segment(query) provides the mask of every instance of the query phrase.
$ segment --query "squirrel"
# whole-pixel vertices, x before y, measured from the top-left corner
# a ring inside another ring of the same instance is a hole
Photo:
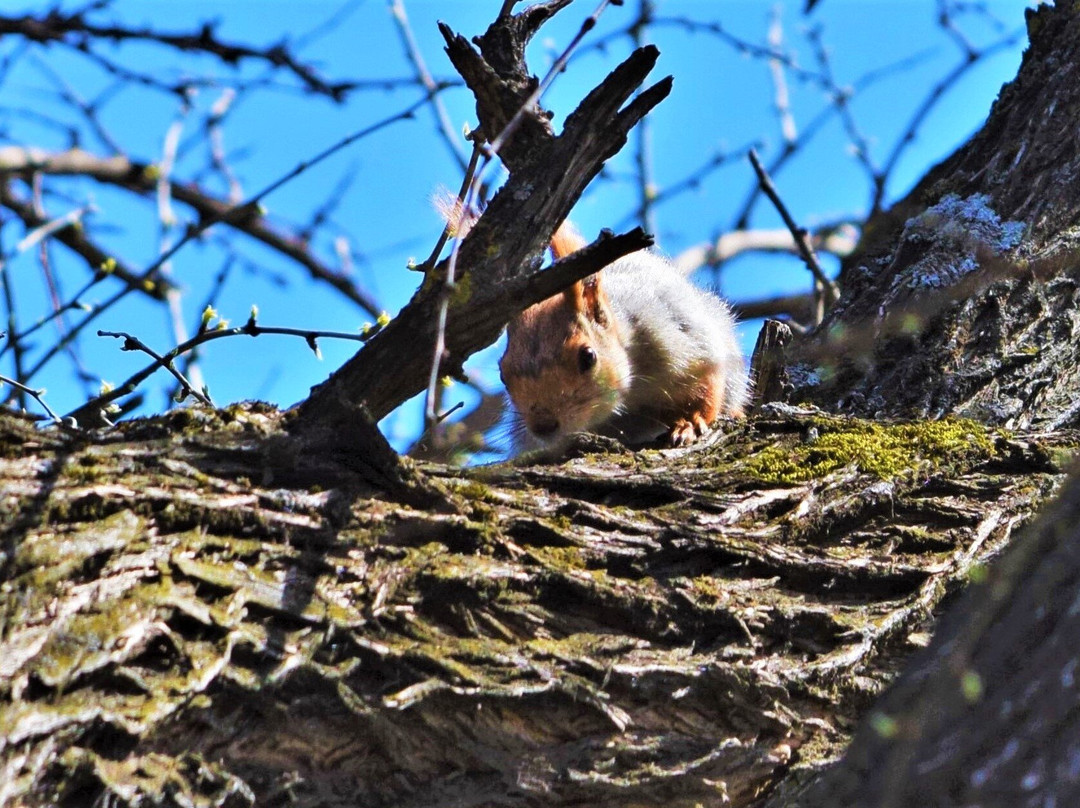
[[[508,324],[508,343],[499,364],[502,381],[529,434],[544,445],[558,445],[574,432],[593,431],[629,442],[644,442],[662,435],[670,446],[684,446],[707,434],[718,415],[741,417],[749,396],[749,382],[735,332],[735,320],[726,302],[694,285],[665,258],[650,250],[625,256],[559,294],[532,306]],[[580,249],[587,242],[566,222],[553,236],[550,247],[556,260]]]

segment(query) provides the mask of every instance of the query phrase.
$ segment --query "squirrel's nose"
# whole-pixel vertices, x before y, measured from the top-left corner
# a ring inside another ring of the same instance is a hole
[[[555,433],[559,427],[559,423],[558,419],[550,415],[543,415],[533,419],[529,429],[538,437],[547,437]]]

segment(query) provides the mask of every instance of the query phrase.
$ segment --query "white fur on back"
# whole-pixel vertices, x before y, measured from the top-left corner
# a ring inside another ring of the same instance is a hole
[[[623,409],[630,411],[656,401],[682,381],[700,376],[701,367],[712,365],[722,369],[724,382],[722,412],[741,411],[747,402],[749,392],[745,367],[735,330],[735,321],[727,304],[711,293],[695,286],[666,259],[652,252],[641,252],[623,258],[603,270],[603,286],[613,307],[629,324],[627,349],[635,372]]]

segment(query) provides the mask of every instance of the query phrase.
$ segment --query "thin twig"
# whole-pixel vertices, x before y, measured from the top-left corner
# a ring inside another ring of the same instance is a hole
[[[923,102],[912,116],[884,163],[881,184],[875,188],[871,204],[871,214],[881,209],[884,198],[886,181],[905,152],[915,141],[915,134],[926,118],[945,94],[947,90],[980,61],[984,60],[998,51],[1015,45],[1023,34],[1022,28],[973,54],[967,54],[957,66],[931,89]]]
[[[783,61],[774,55],[782,52],[783,42],[783,28],[781,14],[781,6],[776,5],[771,12],[767,38],[770,49],[774,54],[769,56],[768,64],[774,87],[774,105],[780,125],[781,135],[785,144],[793,143],[798,139],[797,130],[790,104],[790,100]]]
[[[301,161],[291,170],[242,203],[230,207],[219,214],[208,217],[189,229],[181,239],[162,255],[144,271],[143,276],[148,277],[183,247],[215,224],[241,218],[256,212],[262,200],[281,187],[321,162],[357,141],[374,133],[398,121],[413,118],[416,110],[427,103],[427,99],[420,99],[396,114],[348,135],[307,160]]]
[[[831,103],[817,112],[802,128],[796,141],[784,144],[767,168],[768,174],[775,176],[791,160],[804,151],[807,146],[841,110],[835,103]],[[867,71],[853,82],[854,95],[865,91],[871,87],[897,73],[912,69],[934,53],[931,49],[925,49],[915,54],[899,59],[887,65]],[[748,229],[751,214],[762,190],[759,183],[754,182],[734,219],[733,229]],[[874,190],[875,198],[880,200],[885,184],[883,179]],[[822,76],[817,83],[828,92],[828,83]],[[886,178],[892,170],[887,160],[886,168],[880,173]]]
[[[34,398],[54,422],[59,424],[63,422],[61,418],[52,410],[43,398],[45,390],[32,388],[6,376],[0,375],[0,385],[5,384],[9,385],[19,391],[21,401],[23,395],[28,395]],[[19,408],[25,410],[25,407],[21,403]]]
[[[462,233],[464,220],[470,215],[470,211],[465,206],[465,201],[470,187],[475,176],[482,149],[478,142],[474,142],[474,146],[470,160],[466,167],[463,179],[457,195],[458,204],[457,217],[456,221],[447,221],[428,259],[418,269],[426,272],[433,268],[444,247],[451,237]]]
[[[839,113],[841,122],[850,142],[855,158],[864,169],[871,183],[871,187],[884,188],[884,173],[874,163],[872,158],[869,139],[862,133],[856,121],[851,103],[853,89],[840,86],[835,77],[828,51],[823,41],[821,25],[817,25],[810,28],[807,33],[807,38],[812,47],[821,72],[829,83],[832,102]]]
[[[446,243],[453,234],[460,242],[464,221],[470,214],[465,202],[472,184],[482,152],[479,138],[474,138],[473,149],[457,197],[457,221],[447,221],[428,259],[421,267],[425,273],[433,269]],[[444,301],[440,303],[439,324],[436,335],[435,355],[427,388],[423,432],[431,431],[442,419],[435,416],[440,406],[439,368],[445,347],[445,321],[448,310],[448,297],[451,287],[444,287]]]
[[[204,393],[195,390],[172,366],[173,361],[180,356],[198,347],[213,341],[243,335],[254,337],[265,335],[280,335],[295,336],[304,339],[316,355],[320,356],[317,339],[336,339],[365,342],[375,335],[373,330],[361,334],[344,332],[299,329],[286,327],[269,327],[257,325],[254,313],[243,326],[207,329],[202,330],[184,343],[161,355],[148,348],[136,338],[125,332],[97,331],[99,336],[125,339],[125,345],[121,350],[140,350],[156,358],[153,363],[134,374],[121,385],[103,393],[70,413],[67,417],[80,421],[91,413],[95,418],[112,402],[132,392],[159,368],[166,368],[176,377],[183,389],[205,403],[211,403]]]
[[[203,327],[202,313],[215,308],[214,304],[218,301],[227,280],[236,262],[236,255],[229,254],[220,270],[216,274],[212,285],[201,306],[195,309],[200,313],[200,320],[195,326],[195,331],[199,332]],[[187,375],[188,368],[199,360],[201,354],[197,347],[182,356],[182,372]],[[170,397],[175,397],[177,390],[170,391]]]
[[[454,242],[447,265],[447,277],[443,287],[437,315],[437,325],[433,359],[425,400],[424,431],[433,431],[440,421],[438,414],[440,369],[445,348],[445,329],[450,297],[454,287],[454,275],[457,253],[462,240],[463,224],[475,196],[474,187],[482,148],[479,141],[474,141],[474,149],[458,194],[458,219],[454,222],[447,222],[425,266],[427,272],[432,270],[447,240],[454,234]]]
[[[324,79],[311,67],[301,63],[283,45],[274,45],[264,49],[224,41],[217,36],[214,24],[205,24],[192,33],[167,33],[146,28],[127,28],[117,25],[96,25],[82,13],[64,14],[58,7],[41,16],[0,17],[0,34],[15,34],[44,44],[60,43],[92,58],[114,75],[122,75],[142,84],[176,90],[147,74],[138,74],[104,58],[86,45],[87,39],[117,43],[129,41],[151,42],[187,52],[193,51],[211,54],[226,64],[235,64],[243,60],[258,60],[292,73],[308,91],[324,95],[340,103],[352,87],[351,82],[330,82]]]
[[[98,272],[88,281],[65,303],[61,304],[58,308],[46,316],[40,318],[24,331],[16,335],[14,341],[22,341],[66,311],[77,309],[83,309],[87,305],[82,302],[82,298],[89,290],[107,277],[106,273]],[[8,350],[8,345],[0,349],[0,357]]]
[[[64,315],[66,311],[62,302],[63,296],[60,279],[54,269],[50,247],[50,239],[40,239],[37,243],[39,262],[49,295],[49,301],[56,316],[52,320],[61,339],[67,334],[68,325]],[[31,178],[32,206],[36,215],[42,219],[47,219],[43,195],[43,177],[36,172]],[[93,375],[87,371],[78,354],[76,343],[72,340],[64,350],[73,365],[75,377],[84,382],[94,379]]]
[[[677,28],[691,34],[704,33],[716,37],[732,48],[738,55],[761,59],[777,58],[802,82],[823,86],[822,77],[813,71],[801,67],[793,54],[774,51],[767,45],[761,45],[741,38],[726,30],[720,22],[706,22],[685,17],[671,17],[657,16],[652,19],[651,24],[653,28]],[[588,47],[581,50],[579,55],[592,51],[604,51],[612,41],[630,34],[632,30],[628,28],[614,31],[596,38]]]
[[[751,143],[729,151],[718,150],[703,163],[697,166],[680,179],[674,181],[659,191],[655,190],[651,201],[654,209],[686,193],[699,190],[707,177],[729,163],[743,159],[748,149],[760,147],[761,141],[755,141]],[[636,219],[636,212],[631,212],[625,216],[613,228],[620,231],[631,225]]]
[[[237,94],[233,88],[226,88],[212,105],[204,125],[206,133],[211,166],[218,172],[225,181],[228,188],[228,199],[233,205],[243,198],[243,188],[228,163],[224,140],[222,122],[232,107]]]
[[[634,131],[635,141],[634,157],[637,174],[638,206],[637,223],[648,232],[656,235],[657,229],[655,214],[655,206],[657,193],[653,177],[651,146],[651,132],[648,115],[637,124]],[[647,32],[655,10],[653,0],[639,0],[638,18],[631,28],[631,37],[636,49],[648,44]],[[635,95],[641,92],[640,87]]]
[[[110,298],[95,307],[65,335],[43,355],[24,376],[27,381],[37,375],[47,363],[53,359],[57,354],[66,349],[67,345],[91,322],[122,299],[131,291],[131,287],[126,287],[117,292]]]
[[[57,87],[61,97],[65,102],[79,110],[98,139],[113,153],[118,154],[123,151],[118,143],[105,128],[97,113],[97,106],[100,102],[101,95],[95,103],[86,102],[70,84],[45,61],[35,56],[30,56],[31,62],[53,82]]]
[[[310,159],[302,162],[289,172],[241,204],[232,206],[218,214],[206,218],[189,228],[185,235],[147,267],[138,278],[146,282],[152,282],[152,277],[157,270],[183,247],[215,224],[242,217],[258,210],[259,203],[268,195],[315,165],[355,142],[396,122],[413,117],[413,113],[427,102],[421,98],[400,112],[345,137]],[[28,378],[38,372],[83,328],[126,296],[134,287],[128,287],[118,292],[91,312],[62,340],[50,348],[31,370]],[[377,313],[373,307],[369,311]]]
[[[213,402],[206,393],[193,387],[191,383],[172,363],[175,358],[174,350],[165,355],[159,354],[136,337],[125,332],[113,332],[98,330],[98,336],[125,339],[121,351],[140,351],[147,354],[156,360],[150,372],[160,367],[165,369],[175,377],[185,394],[191,395],[203,404],[213,407]]]
[[[291,42],[292,46],[298,52],[327,35],[341,29],[341,26],[345,25],[347,18],[351,15],[363,4],[364,0],[349,0],[344,3],[334,12],[325,19],[319,22],[310,29],[296,36]]]
[[[321,227],[326,223],[341,204],[346,194],[354,184],[358,172],[357,164],[353,162],[342,174],[321,205],[313,213],[309,222],[296,233],[303,242],[310,242]]]
[[[32,229],[16,244],[12,254],[6,257],[9,259],[30,249],[59,231],[81,221],[88,214],[96,211],[96,207],[92,204],[87,204],[60,216],[48,219],[42,210],[34,210],[39,220],[47,220],[42,224]]]
[[[755,150],[750,148],[748,157],[757,175],[761,188],[773,203],[794,238],[801,256],[817,282],[821,284],[826,300],[830,306],[840,298],[835,284],[825,274],[808,240],[806,230],[798,226],[782,201],[772,181],[762,165]]]
[[[24,378],[23,364],[24,360],[24,350],[18,336],[17,309],[14,296],[14,284],[8,273],[8,263],[0,251],[0,285],[2,289],[7,316],[7,345],[4,350],[11,346],[13,353],[13,361],[16,377],[20,380]],[[17,387],[19,404],[21,409],[25,409],[25,391]]]
[[[397,27],[407,57],[413,66],[420,84],[425,88],[441,138],[461,170],[465,170],[466,162],[458,146],[458,138],[446,110],[439,96],[439,86],[432,76],[426,65],[409,23],[403,0],[389,0],[391,14]]]
[[[158,214],[160,253],[167,252],[171,246],[170,241],[178,219],[172,209],[172,177],[184,124],[191,109],[188,98],[184,98],[177,115],[166,131],[163,143],[155,197],[157,202]],[[169,327],[172,331],[174,342],[180,344],[187,340],[188,336],[183,313],[183,297],[179,288],[173,287],[166,294]],[[205,389],[205,383],[198,364],[193,362],[187,367],[191,378],[190,385],[195,389]],[[161,277],[172,278],[171,262],[164,262],[159,270]]]
[[[166,281],[160,281],[155,284],[144,281],[135,270],[125,265],[87,237],[85,228],[68,227],[54,231],[51,236],[84,260],[94,274],[99,273],[107,264],[110,268],[108,272],[137,292],[157,300],[164,300],[164,294],[169,287]],[[13,193],[8,183],[0,181],[0,205],[14,212],[23,222],[27,228],[36,228],[48,223],[47,219],[38,215],[32,204],[20,198]]]

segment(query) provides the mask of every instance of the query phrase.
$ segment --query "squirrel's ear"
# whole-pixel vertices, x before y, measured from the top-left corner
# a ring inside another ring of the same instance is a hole
[[[549,246],[555,260],[563,258],[585,247],[588,243],[569,220],[564,220],[552,237]]]
[[[573,310],[601,326],[607,326],[609,321],[606,296],[602,288],[600,274],[595,274],[577,282],[564,293]]]
[[[462,200],[445,187],[439,186],[431,197],[431,203],[444,222],[449,236],[464,239],[481,216],[479,211],[465,206]]]

